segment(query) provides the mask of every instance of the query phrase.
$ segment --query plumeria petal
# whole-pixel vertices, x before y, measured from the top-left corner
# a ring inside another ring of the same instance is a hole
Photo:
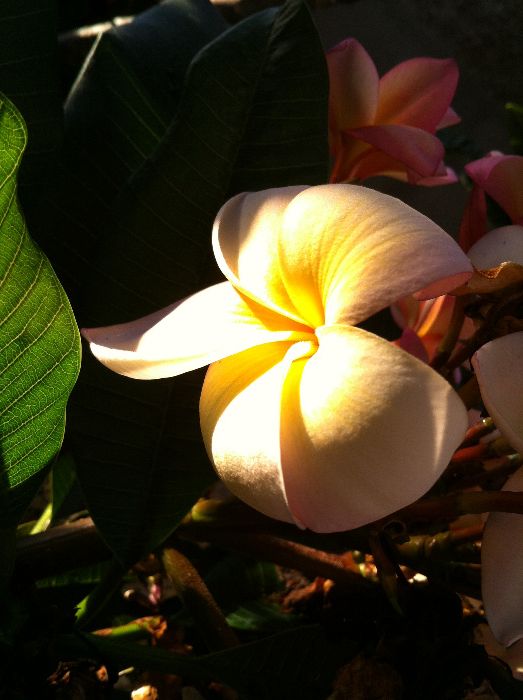
[[[235,287],[254,300],[275,311],[299,322],[304,322],[288,297],[278,266],[278,244],[283,216],[286,208],[295,196],[307,188],[303,187],[286,187],[259,192],[239,194],[227,202],[218,212],[213,229],[213,249],[218,265],[223,273]]]
[[[440,169],[442,173],[433,176],[421,178],[416,181],[415,184],[428,187],[458,183],[458,177],[455,171],[451,168],[442,164]]]
[[[238,293],[228,281],[213,286],[153,314],[133,322],[103,328],[85,329],[81,332],[90,343],[93,354],[110,369],[126,376],[142,379],[152,379],[173,376],[202,367],[223,357],[237,353],[249,347],[275,341],[298,340],[314,337],[310,329],[275,313]]]
[[[523,332],[518,332],[498,338],[485,344],[476,352],[472,359],[472,364],[475,370],[484,404],[499,429],[513,448],[523,454],[523,373],[517,370],[523,366]],[[516,371],[509,370],[516,367]]]
[[[374,149],[371,145],[345,134],[343,134],[345,144],[351,144],[350,149],[346,146],[344,150],[338,154],[337,165],[337,171],[333,169],[333,175],[337,173],[336,177],[331,178],[331,182],[353,182],[358,180],[362,181],[370,177],[381,175],[395,178],[405,182],[410,180],[404,163],[379,150]]]
[[[210,366],[203,386],[200,403],[201,430],[206,448],[218,474],[233,493],[256,509],[271,517],[288,522],[294,522],[294,518],[288,509],[281,467],[280,435],[281,429],[281,394],[289,368],[296,357],[314,350],[316,346],[316,340],[306,343],[274,343],[247,350],[232,357],[228,357]]]
[[[379,90],[380,98],[376,118],[376,123],[384,124],[391,123],[410,125],[433,133],[445,117],[447,121],[451,116],[447,111],[454,96],[459,78],[459,72],[456,62],[452,59],[414,58],[396,65],[380,79]]]
[[[398,326],[403,329],[408,328],[417,329],[419,324],[420,315],[425,315],[426,302],[421,302],[417,300],[412,296],[406,296],[396,301],[390,308],[392,317]]]
[[[342,130],[373,123],[378,103],[378,92],[379,78],[375,65],[367,52],[357,40],[351,38],[343,41],[328,51],[326,57],[329,74],[330,106],[330,113],[336,128]]]
[[[445,128],[451,126],[455,125],[461,122],[461,118],[459,116],[451,106],[446,111],[442,119],[439,123],[436,128],[437,130]]]
[[[301,318],[314,327],[334,323],[357,324],[401,298],[418,290],[426,291],[428,296],[438,296],[471,277],[472,269],[469,261],[453,240],[428,218],[396,199],[373,190],[353,185],[325,185],[307,189],[294,198],[285,211],[280,240],[279,266],[288,293]],[[423,265],[417,264],[416,260],[423,260]]]
[[[371,126],[351,129],[348,133],[355,138],[360,139],[386,154],[396,161],[403,163],[405,168],[412,173],[411,180],[415,182],[418,179],[436,176],[444,176],[446,172],[443,165],[444,149],[442,143],[434,135],[415,127],[397,124],[389,124],[387,125]]]
[[[392,342],[397,346],[422,361],[428,364],[429,357],[424,344],[418,334],[410,328],[405,328],[402,333],[399,339]]]
[[[209,368],[200,403],[202,431],[207,449],[217,471],[231,491],[258,510],[278,519],[301,524],[317,531],[328,532],[353,528],[388,514],[421,496],[436,481],[467,427],[466,409],[447,383],[432,370],[384,340],[361,329],[335,326],[319,329],[319,349],[314,342],[269,344],[220,361]]]
[[[336,132],[336,145],[333,151],[334,159],[332,170],[330,175],[329,182],[336,183],[350,182],[357,179],[363,179],[360,174],[361,162],[365,163],[370,154],[375,153],[370,145],[352,137],[348,133],[342,132]],[[380,162],[377,167],[371,174],[382,173]],[[402,168],[401,163],[398,168]]]
[[[513,644],[523,637],[523,607],[521,603],[521,593],[523,585],[523,552],[521,545],[523,538],[523,516],[519,514],[494,512],[489,515],[485,528],[482,543],[482,593],[488,622],[497,640],[506,646]],[[502,490],[523,492],[523,469],[519,469],[508,480]]]
[[[354,528],[387,515],[418,498],[430,488],[445,468],[452,453],[467,428],[466,410],[447,382],[427,366],[386,341],[361,329],[345,326],[327,326],[317,330],[319,349],[310,358],[292,363],[283,392],[281,435],[282,469],[289,508],[296,519],[315,531],[328,532]]]
[[[465,166],[465,170],[471,179],[501,206],[515,224],[523,224],[523,197],[521,193],[523,178],[523,156],[498,154],[493,154],[470,163]]]
[[[495,229],[486,234],[473,245],[468,252],[468,256],[477,269],[487,269],[496,267],[504,262],[512,262],[523,265],[523,226],[511,225]]]
[[[470,249],[473,244],[485,235],[487,228],[487,210],[485,194],[481,187],[474,185],[471,193],[466,204],[460,226],[458,241],[462,249],[466,252]]]
[[[458,179],[456,174],[452,169],[445,166],[443,162],[437,167],[437,174],[425,177],[411,169],[403,162],[392,157],[386,153],[375,149],[371,146],[355,139],[351,139],[352,143],[365,147],[360,149],[358,157],[354,157],[353,149],[345,149],[339,153],[336,165],[332,172],[331,182],[352,182],[358,180],[363,180],[373,176],[385,176],[413,184],[429,187],[455,183]]]
[[[391,313],[398,326],[404,329],[402,335],[396,344],[417,357],[426,361],[432,361],[449,329],[457,298],[448,294],[419,302],[414,296],[403,298],[391,306]],[[461,327],[459,338],[464,339],[470,336],[474,329],[472,320],[466,317]],[[408,332],[416,336],[417,342]],[[423,352],[420,351],[420,344],[423,348]]]

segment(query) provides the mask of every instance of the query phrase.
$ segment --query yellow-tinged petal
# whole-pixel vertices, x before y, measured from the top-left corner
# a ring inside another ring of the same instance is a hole
[[[472,275],[472,266],[455,241],[431,220],[397,199],[364,187],[344,184],[311,187],[293,198],[284,214],[279,245],[281,273],[290,299],[301,317],[313,327],[335,323],[357,324],[401,298],[423,289],[428,296],[438,296],[466,281]]]
[[[114,371],[124,375],[140,379],[153,379],[173,376],[202,367],[226,356],[237,353],[247,348],[277,341],[297,341],[313,337],[311,329],[273,312],[241,294],[228,281],[210,287],[164,309],[133,322],[103,328],[85,329],[81,332],[89,342],[93,353],[101,362]]]
[[[482,593],[488,622],[496,638],[507,647],[523,637],[523,610],[522,601],[523,579],[523,550],[521,546],[523,539],[523,516],[519,514],[493,512],[488,517],[484,532],[482,544]],[[523,469],[519,469],[506,483],[503,490],[512,491],[523,491]]]
[[[295,186],[265,190],[260,192],[238,194],[227,202],[218,213],[213,227],[213,248],[218,265],[226,278],[245,294],[251,298],[280,313],[299,322],[303,322],[289,298],[281,277],[278,261],[278,243],[283,215],[287,206],[297,194],[308,188]]]
[[[231,491],[258,510],[277,519],[296,522],[322,532],[350,529],[384,516],[420,497],[436,481],[467,428],[466,408],[448,384],[430,368],[385,341],[361,329],[340,326],[318,329],[319,349],[314,342],[264,345],[211,365],[207,374],[199,407],[205,444],[219,474]]]
[[[294,517],[310,529],[321,532],[340,531],[360,526],[387,515],[419,498],[432,486],[447,465],[452,454],[462,439],[467,427],[466,409],[450,385],[426,365],[384,340],[361,329],[345,326],[331,326],[318,329],[319,348],[311,358],[296,361],[291,366],[283,392],[281,432],[282,469],[288,505]]]
[[[362,187],[344,184],[332,184],[308,188],[284,188],[240,195],[227,202],[218,214],[213,234],[213,244],[218,264],[228,279],[245,294],[272,309],[302,323],[315,327],[330,323],[357,324],[400,298],[423,289],[427,296],[438,296],[464,283],[472,274],[471,264],[454,240],[431,220],[393,197]]]
[[[523,453],[523,332],[518,332],[498,338],[483,345],[475,354],[471,360],[475,371],[484,404],[499,429],[508,441],[518,452]]]
[[[232,492],[248,504],[267,515],[283,521],[294,522],[287,506],[281,470],[280,447],[280,397],[289,368],[295,357],[315,351],[316,343],[314,336],[311,341],[302,343],[274,343],[254,348],[224,359],[210,366],[205,378],[200,401],[200,415],[202,434],[206,448],[218,474]]]

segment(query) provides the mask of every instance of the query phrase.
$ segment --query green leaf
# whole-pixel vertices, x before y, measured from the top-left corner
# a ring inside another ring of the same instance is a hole
[[[299,625],[300,619],[297,615],[290,613],[282,613],[276,605],[260,601],[251,601],[246,603],[227,615],[227,621],[229,625],[235,629],[247,632],[255,632],[268,634],[277,632],[290,627],[295,627]]]
[[[269,700],[285,699],[291,697],[298,697],[304,700],[314,700],[327,696],[337,671],[342,664],[347,662],[356,651],[356,644],[339,639],[331,641],[319,625],[308,625],[281,632],[254,642],[201,658],[219,679],[244,693],[246,698]]]
[[[9,527],[16,524],[34,494],[45,468],[58,452],[63,438],[66,402],[77,377],[80,359],[79,335],[69,303],[47,259],[30,238],[16,198],[16,176],[27,138],[24,123],[16,108],[4,97],[0,109],[0,349],[0,527]]]
[[[105,231],[83,292],[84,319],[93,326],[133,319],[198,290],[217,276],[209,244],[213,219],[233,187],[244,188],[236,169],[240,163],[249,187],[260,174],[255,166],[258,156],[251,139],[244,149],[244,135],[251,137],[257,125],[256,112],[263,102],[273,113],[263,137],[277,144],[263,167],[263,177],[277,185],[324,181],[327,155],[326,121],[327,87],[324,57],[312,19],[303,3],[292,0],[281,11],[267,10],[237,25],[203,49],[192,62],[177,115],[153,161],[147,163],[114,205],[114,217]],[[74,449],[79,479],[92,515],[104,539],[122,561],[130,561],[156,545],[174,529],[207,484],[214,478],[199,435],[198,405],[203,372],[194,372],[172,380],[139,382],[112,374],[88,356],[72,401],[69,433]],[[309,94],[308,103],[322,103],[314,118],[302,115],[304,94]],[[301,106],[289,121],[288,115],[293,102]],[[291,77],[278,79],[280,71]]]
[[[21,113],[28,128],[29,142],[19,176],[19,195],[25,208],[33,206],[52,168],[55,154],[62,140],[62,102],[60,94],[55,9],[55,0],[3,0],[0,7],[0,91],[9,97]]]
[[[282,580],[278,573],[277,567],[272,562],[261,562],[251,558],[235,554],[230,554],[221,558],[210,570],[205,576],[205,582],[219,606],[226,610],[235,609],[242,602],[256,599],[282,589]]]
[[[112,663],[118,668],[133,666],[153,672],[181,675],[185,680],[217,681],[225,683],[240,691],[242,697],[251,700],[282,700],[295,697],[304,700],[314,700],[327,696],[337,669],[357,652],[357,645],[343,640],[330,640],[319,625],[308,625],[294,628],[262,639],[221,652],[198,657],[186,656],[161,649],[123,642],[95,635],[65,636],[58,640],[58,649],[63,648],[67,653],[85,657],[87,652],[91,658],[96,652],[105,663]]]
[[[89,272],[89,261],[110,215],[113,202],[125,183],[154,153],[176,111],[185,74],[191,59],[201,48],[226,28],[226,24],[209,0],[168,0],[133,18],[131,24],[115,27],[103,34],[91,51],[65,105],[65,145],[54,175],[50,180],[39,214],[35,235],[50,257],[74,302]]]
[[[306,4],[293,0],[282,7],[274,24],[267,49],[267,60],[259,77],[240,145],[229,190],[230,195],[243,191],[251,191],[295,184],[323,184],[328,182],[329,166],[327,131],[328,78],[323,48]]]
[[[72,569],[68,572],[36,580],[36,586],[39,588],[63,588],[69,586],[77,585],[90,586],[98,584],[102,578],[106,575],[111,565],[109,561],[103,561],[90,566]]]
[[[62,506],[74,482],[75,478],[74,461],[71,455],[62,453],[58,457],[54,462],[52,467],[51,486],[51,499],[36,522],[32,526],[28,534],[36,534],[45,531],[56,517],[58,512]],[[19,528],[18,535],[22,534]]]

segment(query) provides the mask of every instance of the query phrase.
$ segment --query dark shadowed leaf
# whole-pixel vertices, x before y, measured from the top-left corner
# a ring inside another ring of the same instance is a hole
[[[264,177],[278,185],[323,181],[327,156],[326,127],[326,80],[324,58],[312,20],[303,3],[294,0],[279,11],[271,10],[258,14],[220,35],[197,55],[191,65],[176,117],[152,160],[147,161],[114,204],[114,216],[107,225],[89,265],[89,279],[82,292],[82,318],[91,326],[133,319],[198,290],[216,273],[211,253],[210,238],[213,219],[230,192],[245,134],[252,133],[259,93],[274,111],[286,116],[295,97],[304,98],[302,65],[295,56],[313,56],[316,70],[307,84],[310,97],[323,102],[325,115],[305,120],[301,114],[282,133],[279,119],[270,120],[274,143],[281,143],[264,166]],[[112,374],[88,356],[70,409],[70,433],[80,480],[90,511],[106,541],[121,560],[130,561],[165,539],[214,476],[202,446],[199,429],[198,403],[202,372],[194,372],[174,380],[138,382]],[[295,158],[301,167],[289,168],[289,151],[283,145],[298,142]],[[257,155],[245,148],[240,163],[255,163]],[[275,80],[280,71],[295,76],[296,80]],[[321,141],[324,152],[323,161],[319,155]]]
[[[101,35],[88,57],[65,105],[65,143],[53,177],[50,181],[39,214],[35,235],[50,257],[75,305],[83,282],[89,273],[88,264],[111,212],[111,206],[125,183],[154,153],[176,111],[185,74],[190,62],[197,51],[226,28],[226,23],[208,0],[167,0],[137,16],[130,24],[116,27]]]
[[[351,659],[357,650],[355,643],[330,640],[318,624],[294,628],[257,641],[216,653],[198,657],[185,656],[164,650],[126,643],[93,635],[84,635],[84,640],[80,637],[64,637],[62,643],[69,653],[84,653],[88,648],[91,655],[97,650],[104,662],[111,662],[118,668],[133,666],[151,671],[181,675],[187,680],[218,681],[228,684],[240,692],[240,697],[250,700],[281,700],[291,698],[303,700],[315,700],[328,696],[337,670]]]
[[[42,472],[59,450],[64,431],[66,401],[77,377],[80,361],[80,345],[78,331],[68,300],[47,259],[30,238],[16,198],[16,175],[26,143],[26,129],[20,114],[6,98],[2,98],[0,110],[0,351],[0,525],[5,527],[15,524],[27,506],[41,478]]]
[[[26,123],[29,135],[28,146],[19,175],[19,195],[24,208],[32,207],[40,194],[42,186],[49,176],[62,135],[62,110],[60,93],[57,48],[55,6],[55,0],[3,0],[0,4],[0,91],[9,97],[21,113]]]

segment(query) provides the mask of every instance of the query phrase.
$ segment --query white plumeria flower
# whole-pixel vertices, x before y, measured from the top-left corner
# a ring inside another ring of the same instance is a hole
[[[511,513],[493,512],[488,517],[484,532],[482,544],[482,596],[489,625],[496,639],[509,650],[501,656],[511,667],[516,678],[523,678],[523,517],[519,514]],[[503,490],[523,492],[523,469],[520,469],[507,480]]]
[[[519,514],[493,512],[489,515],[485,528],[482,545],[482,595],[489,625],[498,642],[508,648],[501,656],[511,667],[516,678],[523,678],[523,517]],[[472,361],[484,404],[499,430],[514,449],[523,454],[523,332],[517,332],[493,340],[482,346],[473,356]],[[510,264],[523,265],[523,226],[509,225],[491,231],[478,240],[467,253],[477,269],[488,269]],[[523,469],[520,469],[505,482],[504,491],[523,491]]]
[[[224,205],[215,220],[213,246],[217,262],[227,280],[147,317],[128,324],[83,331],[95,355],[110,368],[127,376],[150,379],[173,376],[210,364],[200,399],[201,427],[206,448],[218,474],[233,493],[255,508],[272,517],[325,533],[357,527],[392,513],[423,495],[441,474],[468,427],[464,405],[446,381],[423,362],[357,325],[404,296],[420,291],[420,299],[440,295],[465,282],[473,272],[470,263],[454,241],[433,222],[396,199],[363,187],[342,184],[313,187],[291,187],[238,195]]]
[[[472,358],[472,362],[485,406],[496,425],[512,447],[523,454],[523,332],[519,332],[497,338],[483,345]],[[509,225],[490,231],[471,247],[468,254],[476,268],[485,270],[507,264],[523,265],[523,226]]]

